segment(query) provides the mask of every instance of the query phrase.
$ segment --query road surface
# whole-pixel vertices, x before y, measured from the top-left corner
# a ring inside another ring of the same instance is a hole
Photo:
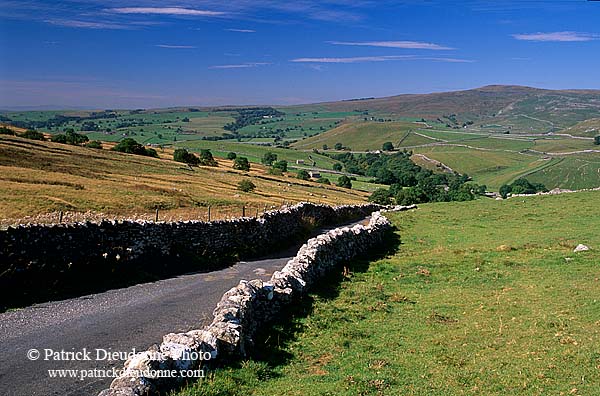
[[[134,348],[138,351],[145,350],[154,343],[160,343],[163,335],[172,332],[184,332],[202,327],[212,321],[212,312],[223,293],[239,283],[241,279],[258,279],[268,280],[273,272],[282,268],[289,259],[296,255],[299,245],[289,249],[254,261],[240,262],[228,268],[207,273],[188,274],[177,277],[67,300],[38,304],[24,309],[0,313],[0,394],[7,396],[59,395],[63,396],[94,395],[111,384],[112,378],[97,378],[81,380],[76,378],[49,378],[48,370],[65,369],[91,370],[95,369],[122,368],[124,360],[95,360],[106,357],[104,351],[129,353]],[[67,358],[88,358],[92,360],[53,360],[54,356],[64,358],[53,353],[45,360],[46,350],[72,352],[89,352]],[[36,360],[31,360],[26,356],[31,349],[40,350],[41,356]]]

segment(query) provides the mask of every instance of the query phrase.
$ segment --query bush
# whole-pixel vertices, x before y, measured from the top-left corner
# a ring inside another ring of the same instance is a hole
[[[250,164],[247,158],[245,157],[237,157],[234,161],[233,165],[233,169],[245,171],[249,171],[250,169]]]
[[[142,145],[131,138],[125,138],[111,150],[126,153],[154,157],[158,157],[157,152],[153,149],[147,149]]]
[[[244,192],[250,192],[254,191],[256,187],[254,183],[251,181],[246,179],[241,181],[238,184],[238,190],[240,190]]]
[[[392,143],[393,142],[384,142],[382,146],[382,150],[387,151],[391,151],[395,148],[394,147]]]
[[[179,149],[175,149],[173,156],[174,161],[185,163],[191,165],[197,165],[200,163],[200,159],[197,156],[183,148],[177,148]]]
[[[600,145],[600,134],[598,137],[597,135],[594,139],[594,144],[596,145]]]
[[[322,178],[324,177],[317,179],[316,182],[319,183],[324,184],[331,185],[331,183],[329,179],[327,178]]]
[[[351,179],[347,176],[344,175],[338,178],[337,186],[339,187],[348,188],[352,188],[352,184]]]
[[[33,130],[28,130],[19,135],[19,136],[25,138],[35,140],[39,140],[44,141],[46,140],[44,136],[41,132]]]
[[[342,150],[344,146],[343,147],[342,143],[335,143],[334,148],[336,150]]]
[[[299,170],[297,174],[297,178],[303,180],[309,180],[310,178],[310,177],[309,173],[305,170]]]
[[[0,129],[0,134],[11,135],[15,135],[14,131],[13,130],[3,126],[1,126]]]
[[[279,161],[278,161],[273,164],[273,168],[275,168],[279,169],[283,172],[287,172],[287,170],[288,164],[286,160],[281,160]]]
[[[230,152],[228,153],[226,158],[230,160],[234,160],[237,156],[238,155],[234,152]]]
[[[278,168],[273,168],[275,167],[268,169],[268,174],[278,176],[282,176],[283,174],[283,172]]]
[[[382,188],[380,188],[376,190],[369,196],[368,200],[371,202],[382,205],[390,205],[392,202],[392,194],[388,189]]]
[[[218,164],[214,158],[210,150],[208,149],[201,149],[200,154],[200,165],[208,166],[212,166],[214,167],[218,166]]]
[[[81,145],[89,141],[89,138],[85,135],[74,132],[74,130],[70,128],[66,132],[65,134],[57,134],[51,136],[51,141],[58,143],[76,145]]]
[[[333,170],[338,171],[338,172],[342,171],[343,167],[341,163],[335,163],[333,166]]]
[[[94,141],[92,141],[86,144],[86,147],[96,149],[101,149],[103,148],[101,142],[96,140]]]
[[[406,187],[408,188],[403,188],[398,191],[395,197],[397,204],[402,205],[409,205],[422,203],[428,201],[428,198],[424,191],[419,187]]]
[[[277,162],[277,155],[271,152],[268,152],[264,154],[261,161],[264,165],[271,166],[276,160]]]

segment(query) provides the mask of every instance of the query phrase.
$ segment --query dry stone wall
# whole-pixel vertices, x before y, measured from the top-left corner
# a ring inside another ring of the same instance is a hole
[[[308,226],[331,225],[365,216],[378,209],[378,205],[347,205],[334,207],[307,203],[302,203],[279,210],[270,211],[258,218],[241,218],[230,220],[209,222],[199,221],[163,222],[131,221],[42,225],[24,225],[0,231],[0,307],[9,305],[7,301],[19,303],[20,299],[39,291],[85,286],[85,282],[97,282],[101,280],[132,277],[140,273],[163,276],[191,270],[211,269],[231,263],[235,257],[247,257],[269,252],[284,245],[288,245],[305,235]]]
[[[260,280],[240,281],[239,285],[225,293],[213,312],[214,318],[211,324],[202,329],[178,334],[172,333],[164,336],[162,343],[136,355],[125,363],[123,374],[112,382],[110,388],[101,392],[99,396],[152,396],[175,386],[183,378],[152,378],[142,374],[156,371],[187,370],[201,369],[216,359],[233,359],[245,356],[257,332],[286,306],[291,304],[318,282],[320,277],[337,265],[353,258],[381,242],[392,226],[382,212],[374,212],[367,226],[357,225],[350,227],[337,228],[307,241],[281,271],[275,272],[268,283]],[[392,210],[405,210],[415,208],[414,206],[396,207]]]

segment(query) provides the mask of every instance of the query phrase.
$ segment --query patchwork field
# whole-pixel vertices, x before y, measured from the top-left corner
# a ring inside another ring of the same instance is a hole
[[[354,261],[333,275],[300,306],[287,314],[295,316],[290,323],[286,317],[257,341],[257,354],[241,364],[222,368],[176,394],[181,396],[234,395],[471,395],[569,395],[594,395],[600,393],[598,345],[600,341],[600,303],[596,298],[600,275],[598,267],[600,239],[597,232],[599,218],[580,214],[595,212],[600,194],[593,192],[497,201],[484,199],[465,203],[423,204],[415,211],[391,215],[402,243],[392,241],[394,250],[371,262]],[[591,246],[591,251],[573,253],[573,249],[579,242]]]

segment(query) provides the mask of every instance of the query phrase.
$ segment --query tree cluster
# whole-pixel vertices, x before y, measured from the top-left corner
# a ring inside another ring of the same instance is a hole
[[[541,183],[530,183],[527,179],[523,178],[519,178],[511,184],[505,184],[500,187],[499,192],[503,198],[507,198],[509,194],[534,194],[538,192],[548,192],[547,188]]]
[[[145,147],[133,139],[131,138],[125,138],[115,146],[111,149],[115,151],[132,154],[147,156],[158,158],[158,154],[155,149]]]

